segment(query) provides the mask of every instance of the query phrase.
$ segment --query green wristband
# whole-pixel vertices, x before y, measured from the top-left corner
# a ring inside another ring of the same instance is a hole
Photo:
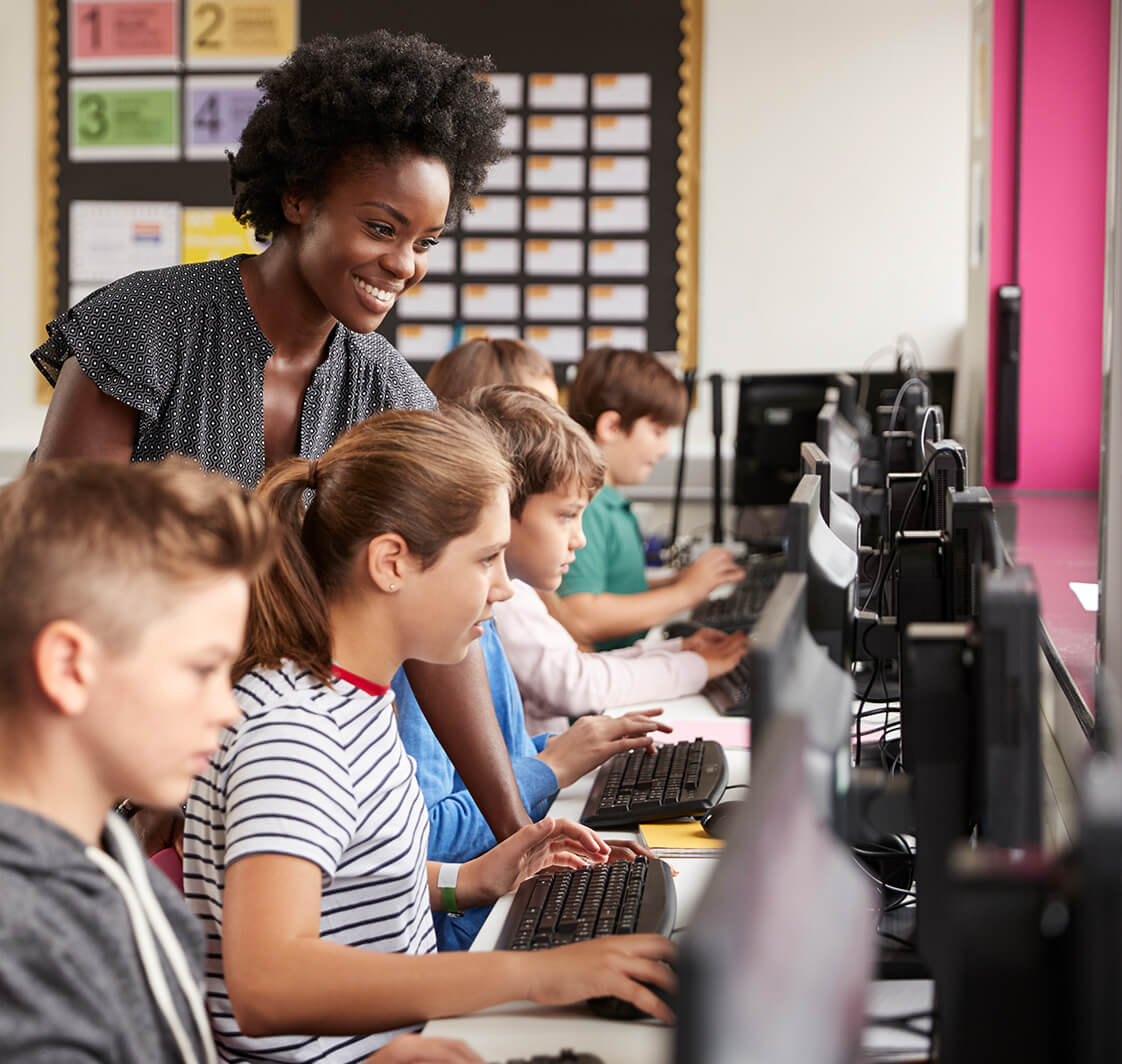
[[[444,863],[439,867],[437,883],[441,898],[443,910],[448,916],[457,917],[464,915],[458,907],[455,890],[461,864]]]

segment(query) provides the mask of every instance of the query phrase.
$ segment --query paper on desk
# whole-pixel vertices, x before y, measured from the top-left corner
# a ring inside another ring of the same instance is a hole
[[[691,741],[698,738],[716,741],[725,747],[746,749],[750,747],[750,723],[748,719],[740,717],[690,720],[667,720],[663,722],[673,729],[668,733],[662,732],[654,733],[653,737],[656,742],[676,743],[682,741]]]
[[[646,846],[662,857],[673,856],[698,856],[700,851],[719,851],[725,845],[724,841],[708,835],[701,827],[698,821],[669,821],[646,823],[639,825]]]

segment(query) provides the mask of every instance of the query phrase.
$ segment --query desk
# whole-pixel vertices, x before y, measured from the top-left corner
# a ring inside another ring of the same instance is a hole
[[[430,1022],[423,1033],[435,1036],[462,1039],[490,1062],[559,1051],[564,1048],[595,1054],[607,1064],[670,1064],[673,1058],[673,1030],[654,1021],[610,1021],[593,1016],[584,1006],[546,1007],[520,1002],[495,1007],[471,1015]],[[871,984],[866,1013],[883,1017],[929,1010],[932,1005],[932,985],[925,981],[896,981]],[[710,856],[671,859],[678,904],[676,926],[687,927],[717,860]],[[869,1027],[864,1043],[873,1060],[913,1059],[926,1054],[926,1039],[894,1030]],[[698,695],[663,702],[666,721],[712,720],[717,716],[707,700]],[[550,814],[577,820],[592,783],[592,773],[561,792]],[[471,949],[492,949],[512,901],[510,895],[498,901]],[[750,768],[749,751],[728,748],[729,784],[748,783]],[[606,837],[638,839],[635,832],[605,831]],[[614,715],[646,706],[633,706],[611,711]]]

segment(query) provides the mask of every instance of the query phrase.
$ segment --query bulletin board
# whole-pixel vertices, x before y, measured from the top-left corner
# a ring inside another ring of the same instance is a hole
[[[255,79],[302,41],[326,32],[342,36],[378,29],[423,33],[456,52],[493,57],[493,80],[508,113],[503,140],[511,155],[493,168],[471,211],[430,256],[429,276],[403,297],[380,330],[421,370],[458,342],[476,335],[522,336],[559,364],[575,362],[586,347],[604,344],[680,352],[684,366],[696,366],[697,182],[702,0],[482,0],[478,3],[418,0],[392,15],[350,0],[40,0],[40,315],[44,322],[107,282],[128,272],[258,250],[254,236],[232,219],[226,159],[258,97]]]

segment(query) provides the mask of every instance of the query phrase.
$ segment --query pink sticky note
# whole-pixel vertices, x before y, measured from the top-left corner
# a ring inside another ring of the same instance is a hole
[[[664,721],[673,728],[670,733],[658,732],[653,735],[656,742],[674,743],[699,738],[717,741],[724,747],[750,748],[750,721],[745,717],[715,719],[682,720]]]

